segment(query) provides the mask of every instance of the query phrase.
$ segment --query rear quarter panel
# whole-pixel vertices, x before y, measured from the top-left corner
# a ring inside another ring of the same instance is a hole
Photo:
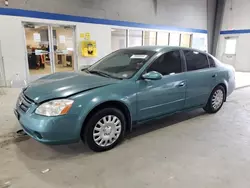
[[[235,88],[235,78],[234,71],[229,68],[227,68],[227,67],[223,65],[219,65],[218,67],[214,68],[217,75],[214,85],[215,88],[218,84],[225,84],[227,91],[227,96],[228,96],[232,93]]]

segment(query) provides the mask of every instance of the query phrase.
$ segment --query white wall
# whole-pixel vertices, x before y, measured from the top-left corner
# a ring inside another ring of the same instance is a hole
[[[1,28],[0,37],[1,43],[2,55],[4,59],[5,74],[7,81],[11,80],[14,75],[14,74],[19,73],[21,78],[25,78],[26,77],[25,70],[26,72],[25,54],[24,35],[24,31],[23,31],[20,19],[15,17],[0,16],[0,24],[5,26]]]
[[[226,2],[225,9],[224,13],[222,26],[222,30],[243,29],[247,29],[250,28],[250,23],[249,19],[250,15],[250,1],[248,0],[227,0]]]
[[[16,74],[19,74],[21,79],[24,80],[30,81],[29,73],[28,68],[26,52],[24,29],[22,23],[25,22],[40,23],[54,25],[70,25],[75,26],[76,30],[76,57],[78,67],[82,65],[89,65],[95,62],[99,59],[111,52],[111,32],[112,28],[119,28],[135,30],[146,30],[148,29],[111,26],[108,25],[92,24],[75,22],[50,20],[33,18],[10,16],[6,16],[0,15],[0,23],[1,27],[0,38],[2,51],[2,55],[4,58],[5,74],[7,82],[8,83],[14,78]],[[96,58],[87,58],[81,56],[80,47],[80,43],[82,39],[80,37],[80,33],[85,33],[88,32],[91,34],[91,39],[96,41],[97,45],[97,54],[98,54]],[[205,43],[199,48],[202,50],[207,50],[207,34],[191,33],[189,34],[193,34],[193,44],[196,48],[195,44],[196,38],[198,42],[198,39],[203,38]],[[153,29],[149,29],[147,30],[158,31]],[[165,31],[168,32],[174,32],[172,31]]]
[[[19,74],[21,79],[30,80],[27,76],[28,69],[26,61],[26,49],[25,42],[24,29],[21,22],[30,22],[50,24],[72,25],[76,25],[77,58],[77,62],[78,66],[91,64],[100,58],[111,52],[111,27],[109,26],[94,24],[79,23],[60,21],[56,21],[50,20],[29,18],[8,16],[0,16],[0,23],[1,27],[0,38],[2,51],[2,55],[4,58],[5,73],[7,82],[10,82],[16,74]],[[80,42],[82,40],[80,37],[80,33],[85,33],[90,31],[92,40],[96,40],[97,46],[97,50],[98,56],[95,58],[85,58],[81,56],[79,48]]]
[[[222,62],[233,65],[237,71],[244,71],[242,72],[250,71],[250,55],[249,51],[250,47],[250,34],[245,31],[242,32],[244,33],[239,34],[231,32],[230,33],[232,34],[221,34],[219,40],[219,44],[217,48],[217,52],[216,54],[217,58],[221,60]],[[235,30],[243,30],[250,29],[250,1],[248,0],[227,0],[226,3],[223,19],[222,24],[222,31]],[[225,45],[226,41],[225,37],[237,37],[236,54],[231,56],[227,55],[224,54],[225,50]]]

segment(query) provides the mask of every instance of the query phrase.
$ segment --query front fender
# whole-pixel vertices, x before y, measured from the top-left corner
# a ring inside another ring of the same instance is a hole
[[[100,91],[95,90],[86,92],[84,92],[74,97],[75,102],[77,103],[75,104],[78,108],[78,124],[76,127],[76,132],[80,133],[85,120],[89,113],[95,108],[103,103],[112,101],[113,102],[119,102],[126,106],[130,114],[131,120],[136,110],[136,94],[128,95],[123,95],[122,92],[117,94],[118,93],[111,93],[106,91],[100,92],[101,91],[102,91],[100,87]]]

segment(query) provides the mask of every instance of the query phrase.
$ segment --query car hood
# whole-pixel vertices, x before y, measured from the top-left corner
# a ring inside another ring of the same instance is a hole
[[[38,103],[48,100],[58,98],[62,98],[70,96],[80,92],[100,87],[107,85],[113,84],[118,82],[118,80],[114,79],[86,73],[67,72],[65,73],[57,73],[46,76],[35,81],[31,83],[30,84],[25,90],[24,88],[24,94],[29,98],[35,102]]]

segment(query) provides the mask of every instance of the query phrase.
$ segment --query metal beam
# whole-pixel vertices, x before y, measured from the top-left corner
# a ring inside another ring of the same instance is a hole
[[[215,18],[214,29],[213,36],[213,40],[212,53],[215,57],[216,53],[217,47],[220,34],[220,33],[222,26],[223,17],[226,3],[226,0],[217,0],[216,13]]]
[[[157,7],[158,3],[157,0],[153,0],[154,12],[156,16],[157,14]]]
[[[215,56],[219,38],[220,33],[221,29],[225,5],[226,0],[207,0],[207,20],[208,38],[208,52]]]
[[[213,37],[214,27],[216,11],[216,1],[218,0],[207,0],[207,22],[208,38],[208,52],[211,53],[212,53],[213,43]]]

